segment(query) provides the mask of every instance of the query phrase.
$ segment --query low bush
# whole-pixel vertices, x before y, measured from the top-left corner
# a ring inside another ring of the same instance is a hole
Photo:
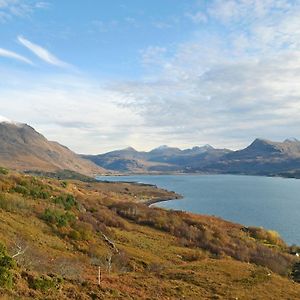
[[[250,236],[267,244],[278,246],[283,248],[287,247],[286,246],[284,242],[281,238],[278,232],[270,230],[266,230],[262,228],[258,227],[249,227],[244,231],[248,231],[250,235]]]
[[[38,290],[44,292],[58,288],[62,280],[58,278],[53,278],[44,276],[40,276],[42,277],[34,278],[30,277],[29,282],[29,287],[35,290]]]
[[[78,221],[73,224],[72,225],[73,230],[69,233],[69,237],[74,240],[83,240],[87,241],[91,239],[93,235],[93,228],[91,224],[79,221]]]
[[[6,168],[0,167],[0,174],[5,175],[7,175],[9,172]]]
[[[39,180],[34,177],[24,178],[14,177],[15,182],[15,186],[13,186],[10,190],[10,192],[13,192],[18,193],[26,197],[31,197],[35,199],[46,199],[50,198],[51,194],[48,186],[44,184]]]
[[[54,203],[59,204],[65,208],[66,210],[70,210],[73,207],[78,205],[73,195],[69,194],[67,195],[62,195],[56,196],[53,200]]]
[[[11,271],[15,266],[15,263],[13,259],[7,254],[5,246],[1,243],[0,244],[0,287],[11,289],[13,285],[13,275]]]
[[[41,217],[41,218],[47,222],[58,227],[61,227],[69,225],[69,223],[74,222],[75,220],[75,216],[72,214],[68,212],[64,213],[56,210],[52,210],[48,208],[47,207]]]

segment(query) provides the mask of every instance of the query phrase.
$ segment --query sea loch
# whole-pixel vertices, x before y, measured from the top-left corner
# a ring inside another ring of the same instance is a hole
[[[205,214],[214,215],[222,218],[249,226],[261,226],[265,228],[278,231],[284,240],[289,244],[300,244],[299,222],[300,218],[300,180],[270,177],[231,175],[151,175],[138,175],[136,176],[122,176],[98,177],[99,180],[120,181],[132,181],[153,184],[174,191],[183,195],[183,199],[156,203],[157,206],[171,209],[188,211],[200,214]]]

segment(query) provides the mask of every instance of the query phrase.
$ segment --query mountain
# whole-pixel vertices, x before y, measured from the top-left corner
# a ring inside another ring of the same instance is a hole
[[[231,152],[231,150],[225,149],[216,149],[209,145],[206,145],[202,147],[194,147],[191,149],[182,150],[177,148],[164,145],[147,152],[140,152],[131,147],[121,150],[114,151],[103,154],[95,155],[83,155],[82,157],[90,160],[100,166],[107,169],[121,172],[140,173],[158,173],[181,172],[187,172],[192,169],[199,169],[212,162],[215,161],[224,155]]]
[[[282,142],[277,142],[261,139],[257,139],[244,149],[232,152],[225,155],[218,160],[207,166],[207,170],[212,172],[231,173],[257,174],[262,175],[275,175],[281,172],[286,172],[300,169],[300,141],[293,139],[288,139]]]
[[[161,163],[157,163],[148,161],[147,157],[148,153],[146,152],[137,152],[133,147],[129,147],[124,149],[114,151],[103,154],[97,155],[82,155],[83,159],[87,159],[100,166],[106,169],[116,171],[123,172],[142,173],[147,172],[149,168],[154,167],[158,165],[167,167],[168,165]]]
[[[1,166],[23,171],[41,171],[54,172],[58,170],[69,170],[83,174],[88,175],[103,173],[104,169],[81,157],[65,147],[56,142],[49,141],[42,135],[27,124],[15,123],[4,120],[0,121],[0,164]]]
[[[287,139],[282,142],[276,142],[264,139],[255,139],[249,146],[244,149],[233,151],[226,149],[216,149],[209,145],[201,147],[196,146],[190,149],[181,149],[164,145],[147,152],[140,152],[132,148],[128,148],[99,155],[83,156],[100,166],[114,171],[134,173],[172,173],[176,172],[191,173],[222,173],[239,174],[262,175],[278,175],[290,177],[300,177],[300,142],[296,139]]]

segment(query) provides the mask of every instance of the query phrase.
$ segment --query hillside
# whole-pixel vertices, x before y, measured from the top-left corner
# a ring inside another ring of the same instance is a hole
[[[58,170],[69,170],[88,175],[103,173],[105,172],[102,167],[97,166],[91,162],[83,159],[66,147],[63,146],[58,143],[49,141],[31,127],[25,124],[20,124],[8,122],[0,122],[0,163],[2,166],[22,171],[34,171],[38,170],[41,171],[54,172]]]
[[[300,285],[291,280],[299,280],[299,258],[288,253],[299,251],[296,247],[288,247],[275,232],[231,223],[215,217],[197,215],[154,208],[145,205],[149,200],[174,198],[179,196],[153,186],[123,183],[87,183],[76,181],[60,181],[53,179],[22,175],[0,168],[0,298],[5,299],[259,299],[299,299]],[[98,280],[99,269],[101,273],[100,284]]]

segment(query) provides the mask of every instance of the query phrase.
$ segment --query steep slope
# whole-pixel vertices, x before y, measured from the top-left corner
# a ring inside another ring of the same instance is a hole
[[[0,122],[0,165],[18,170],[30,170],[53,171],[66,169],[80,173],[90,175],[104,172],[103,168],[97,166],[89,161],[83,159],[72,151],[56,142],[49,141],[31,127],[25,124],[21,124],[6,122]]]

